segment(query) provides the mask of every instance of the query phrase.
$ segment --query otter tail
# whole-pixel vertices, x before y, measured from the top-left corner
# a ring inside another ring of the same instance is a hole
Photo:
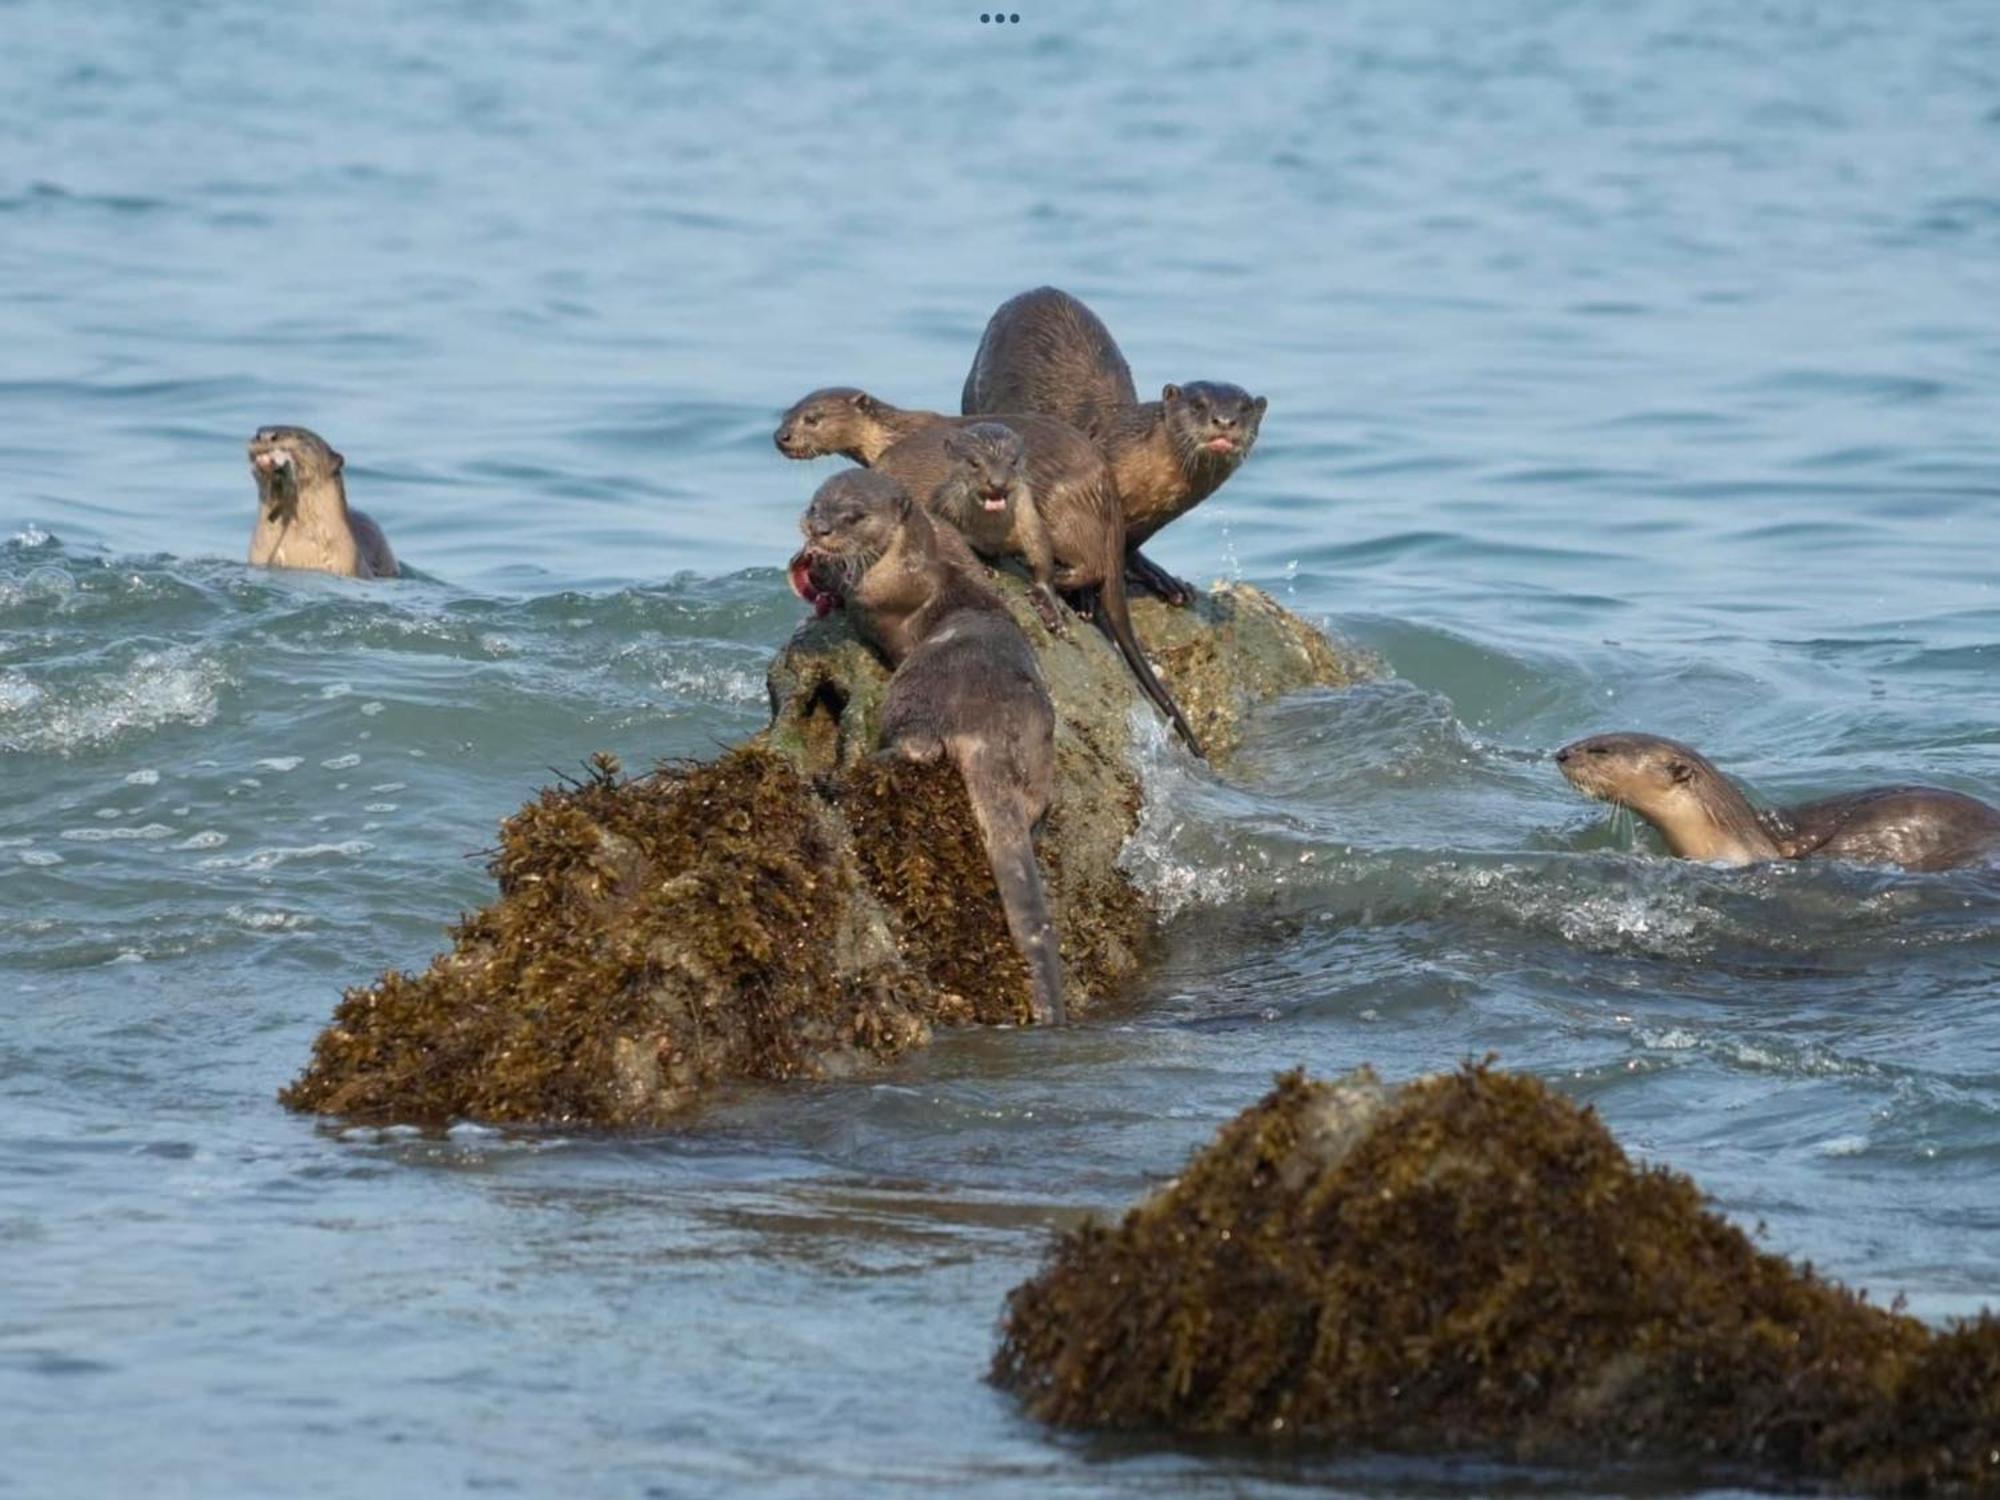
[[[1117,645],[1146,696],[1165,714],[1195,756],[1205,759],[1205,754],[1195,734],[1172,695],[1158,680],[1137,641],[1132,628],[1124,576],[1124,554],[1121,546],[1107,570],[1100,592],[1099,622]]]
[[[978,789],[995,783],[995,778],[970,774],[961,770],[986,847],[1010,933],[1027,966],[1037,1022],[1061,1025],[1067,1020],[1062,991],[1058,938],[1048,911],[1046,896],[1033,845],[1030,823],[1016,798],[991,799]]]

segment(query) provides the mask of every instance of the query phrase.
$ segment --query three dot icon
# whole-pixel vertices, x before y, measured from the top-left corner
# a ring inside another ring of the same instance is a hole
[[[982,24],[1018,24],[1021,19],[1020,13],[981,13],[979,18]]]

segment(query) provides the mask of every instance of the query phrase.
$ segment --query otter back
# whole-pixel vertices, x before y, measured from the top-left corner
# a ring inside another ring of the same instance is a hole
[[[1056,288],[1046,286],[1017,295],[1001,305],[987,325],[964,386],[961,408],[966,415],[1026,412],[1048,415],[1099,438],[1118,409],[1138,403],[1130,367],[1105,324],[1082,301]]]

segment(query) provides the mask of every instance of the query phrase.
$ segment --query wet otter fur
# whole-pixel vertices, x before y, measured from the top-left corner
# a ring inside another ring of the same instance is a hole
[[[1190,604],[1195,591],[1144,556],[1139,547],[1154,533],[1207,498],[1237,470],[1255,443],[1268,402],[1230,383],[1202,381],[1165,385],[1160,402],[1140,403],[1128,363],[1103,322],[1082,301],[1054,287],[1041,287],[1007,300],[990,318],[963,389],[962,410],[967,415],[1018,411],[1045,414],[1079,428],[1100,445],[1111,468],[1125,519],[1128,568],[1137,582],[1177,606]]]
[[[940,549],[937,527],[902,485],[884,474],[867,471],[840,474],[821,486],[800,521],[805,545],[789,564],[792,587],[818,611],[825,600],[848,610],[858,632],[893,669],[882,710],[880,753],[924,762],[948,757],[959,771],[986,847],[1011,936],[1028,967],[1036,1020],[1059,1025],[1065,1019],[1058,946],[1033,845],[1033,833],[1047,812],[1054,786],[1054,709],[1029,645],[996,593]]]
[[[344,457],[312,431],[291,425],[260,428],[248,445],[249,460],[258,491],[259,509],[248,558],[252,566],[303,569],[365,579],[398,577],[398,565],[384,533],[371,518],[347,505],[343,479]]]
[[[798,460],[838,453],[897,480],[935,515],[959,502],[939,499],[941,488],[968,482],[962,456],[975,448],[1001,464],[1004,456],[982,439],[970,444],[959,435],[969,429],[999,426],[1016,433],[1025,450],[1025,487],[1008,483],[1014,517],[1008,527],[1026,549],[995,553],[1022,557],[1039,592],[1052,585],[1088,607],[1095,595],[1102,608],[1091,610],[1121,652],[1139,684],[1197,756],[1203,753],[1192,727],[1147,660],[1132,629],[1125,586],[1123,517],[1106,462],[1088,438],[1064,422],[1031,413],[965,419],[899,408],[852,387],[830,387],[808,394],[787,411],[773,437],[780,451]],[[1038,532],[1047,536],[1048,556],[1041,556]]]
[[[925,508],[961,534],[979,556],[990,558],[1018,557],[1026,564],[1032,581],[1030,599],[1046,627],[1060,635],[1063,629],[1054,591],[1055,562],[1051,540],[1029,483],[1027,447],[1018,433],[1000,423],[980,423],[965,427],[944,429],[942,448],[952,467],[924,500]]]
[[[1835,859],[1920,872],[1957,868],[2000,857],[2000,810],[1962,793],[1922,786],[1892,786],[1849,793],[1787,808],[1760,811],[1704,757],[1685,744],[1646,734],[1614,733],[1579,740],[1554,753],[1561,774],[1586,795],[1630,808],[1659,829],[1673,855],[1736,865],[1772,860]]]

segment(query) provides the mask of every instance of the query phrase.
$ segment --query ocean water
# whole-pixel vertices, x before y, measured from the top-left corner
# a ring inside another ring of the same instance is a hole
[[[1490,1052],[1595,1105],[1633,1150],[1684,1169],[1771,1246],[1938,1319],[2000,1299],[2000,875],[1691,867],[1563,784],[1548,752],[1578,734],[1629,727],[1687,738],[1772,800],[1917,778],[2000,797],[2000,15],[1988,4],[1269,2],[1228,10],[1023,0],[1017,25],[938,5],[10,3],[0,7],[0,1494],[517,1494],[636,1496],[1628,1493],[1635,1478],[1355,1463],[1051,1437],[981,1381],[1001,1301],[1060,1226],[1142,1195],[1288,1065],[1409,1076]],[[1045,280],[1085,295],[1117,333],[1141,383],[1228,378],[1271,398],[1263,442],[1237,478],[1153,548],[1185,576],[1248,578],[1387,662],[1385,681],[1274,706],[1225,775],[1154,744],[1133,868],[1173,913],[1156,966],[1118,1009],[1065,1032],[953,1035],[892,1073],[736,1099],[665,1136],[341,1130],[276,1107],[342,988],[429,958],[446,924],[490,892],[477,852],[554,766],[710,753],[763,724],[763,666],[801,613],[779,570],[820,467],[785,464],[768,442],[777,411],[812,385],[860,383],[899,403],[950,407],[990,308]],[[320,429],[417,577],[383,587],[247,570],[250,431],[275,421]]]

